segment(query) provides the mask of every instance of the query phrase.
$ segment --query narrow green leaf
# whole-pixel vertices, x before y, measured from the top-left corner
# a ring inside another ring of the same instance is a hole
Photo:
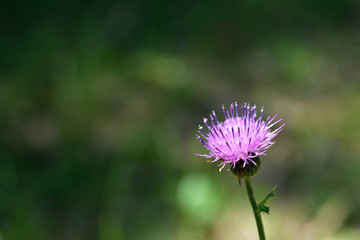
[[[273,197],[274,197],[274,192],[277,186],[277,184],[270,193],[266,196],[264,200],[259,203],[258,206],[259,212],[264,212],[268,214],[269,214],[270,209],[269,207],[265,205],[268,200]]]

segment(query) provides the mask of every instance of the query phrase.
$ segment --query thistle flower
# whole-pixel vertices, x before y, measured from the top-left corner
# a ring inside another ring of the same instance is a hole
[[[229,110],[225,110],[224,104],[222,107],[225,118],[224,122],[219,121],[214,110],[210,116],[210,120],[203,118],[204,123],[208,129],[206,132],[203,127],[199,124],[199,135],[196,135],[201,144],[210,152],[206,155],[196,154],[196,155],[208,158],[216,158],[210,162],[223,161],[219,164],[220,168],[219,171],[229,163],[230,165],[229,169],[234,169],[239,162],[242,168],[246,168],[246,165],[255,166],[260,155],[266,155],[266,150],[276,142],[273,139],[282,129],[285,124],[283,124],[275,130],[273,132],[270,128],[281,121],[282,119],[273,122],[277,115],[271,118],[269,114],[266,120],[263,120],[263,107],[261,110],[260,115],[257,119],[256,105],[250,107],[250,104],[245,103],[239,107],[238,106],[237,102],[231,104]]]

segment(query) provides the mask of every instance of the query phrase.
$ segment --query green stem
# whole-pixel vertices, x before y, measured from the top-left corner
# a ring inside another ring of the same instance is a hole
[[[254,196],[254,192],[252,187],[251,184],[251,177],[247,176],[245,178],[246,187],[249,199],[253,210],[257,226],[260,240],[264,240],[266,239],[265,236],[264,229],[261,217],[259,208]]]

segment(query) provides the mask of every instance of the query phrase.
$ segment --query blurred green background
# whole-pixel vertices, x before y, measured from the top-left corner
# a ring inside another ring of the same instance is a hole
[[[194,137],[199,123],[214,109],[221,115],[221,104],[228,105],[232,102],[248,102],[265,107],[265,114],[278,114],[287,124],[277,138],[277,142],[262,159],[262,170],[253,179],[257,200],[261,200],[277,184],[276,197],[270,203],[272,215],[263,217],[268,239],[327,239],[360,239],[360,3],[354,0],[284,1],[164,1],[160,0],[106,1],[33,0],[29,1],[7,1],[0,6],[0,240],[80,239],[119,240],[214,240],[257,239],[256,226],[244,188],[239,188],[236,178],[226,171],[219,173],[217,165],[206,163],[205,158],[197,157],[193,153],[207,153]]]

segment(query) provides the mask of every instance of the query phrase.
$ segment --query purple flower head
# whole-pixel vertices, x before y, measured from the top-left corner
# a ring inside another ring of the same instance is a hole
[[[266,150],[276,142],[273,139],[282,129],[285,124],[283,124],[273,132],[270,128],[281,121],[282,119],[273,122],[276,116],[272,117],[268,116],[268,118],[263,120],[263,107],[261,110],[260,115],[257,119],[256,105],[250,107],[250,104],[245,103],[238,108],[237,102],[231,104],[229,110],[225,110],[224,104],[222,107],[226,121],[222,122],[218,120],[214,110],[210,115],[210,119],[203,118],[204,123],[209,131],[205,131],[203,127],[199,125],[199,134],[197,138],[206,149],[210,151],[208,155],[195,154],[209,158],[216,158],[212,162],[222,160],[222,162],[218,165],[221,166],[220,171],[226,164],[230,163],[230,167],[234,168],[237,162],[241,160],[243,161],[242,165],[243,169],[247,164],[256,164],[254,158],[265,154]]]

